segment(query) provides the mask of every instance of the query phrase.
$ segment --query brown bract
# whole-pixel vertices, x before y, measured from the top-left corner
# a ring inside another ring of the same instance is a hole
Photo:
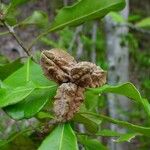
[[[102,86],[106,81],[106,72],[104,71],[98,66],[90,62],[81,62],[77,63],[73,57],[71,55],[64,51],[60,49],[53,49],[51,50],[46,50],[42,52],[41,57],[41,65],[45,75],[48,79],[53,80],[60,85],[57,91],[55,98],[54,107],[54,111],[58,121],[63,122],[64,122],[73,118],[74,114],[78,111],[80,106],[83,101],[85,88],[90,88]]]

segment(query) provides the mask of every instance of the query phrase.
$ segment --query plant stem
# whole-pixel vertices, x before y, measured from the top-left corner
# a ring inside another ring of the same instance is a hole
[[[8,30],[10,34],[14,37],[17,42],[22,48],[29,57],[31,57],[31,59],[35,62],[36,62],[33,57],[29,52],[27,48],[25,47],[23,42],[21,40],[16,34],[14,30],[14,28],[9,25],[3,20],[0,21],[3,23],[3,24]]]
[[[3,23],[4,25],[8,30],[11,35],[15,38],[18,43],[26,53],[29,57],[30,55],[28,51],[21,40],[19,38],[16,34],[13,28],[14,27],[9,26],[5,21]]]
[[[5,32],[0,33],[0,36],[2,36],[10,33],[7,31]]]

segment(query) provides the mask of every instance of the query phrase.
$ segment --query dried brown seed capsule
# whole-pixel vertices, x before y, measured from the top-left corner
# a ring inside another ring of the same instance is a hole
[[[59,49],[53,49],[49,51],[47,50],[43,51],[41,55],[41,65],[45,75],[48,79],[51,79],[60,84],[55,97],[54,107],[54,111],[58,121],[63,122],[64,122],[73,118],[74,114],[78,111],[80,106],[84,99],[84,91],[86,87],[98,87],[103,85],[106,81],[106,72],[101,69],[100,67],[95,65],[95,64],[88,62],[81,62],[77,63],[73,57],[71,55],[64,51]]]
[[[70,74],[72,78],[72,82],[78,85],[78,86],[85,87],[85,88],[88,87],[92,88],[93,87],[97,87],[102,86],[105,82],[106,84],[106,72],[101,69],[100,67],[95,65],[95,64],[88,62],[80,62],[73,66],[73,68],[71,70]]]
[[[72,119],[74,115],[79,109],[80,105],[83,101],[84,97],[84,88],[82,88],[73,83],[63,83],[57,90],[57,92],[55,98],[54,107],[54,111],[59,122],[60,121],[62,122]]]
[[[74,58],[71,55],[64,51],[59,49],[53,49],[51,50],[44,50],[41,55],[41,65],[45,75],[48,79],[53,80],[59,84],[67,82],[71,81],[70,80],[70,74],[69,76],[70,70],[75,63],[76,65],[76,62]]]

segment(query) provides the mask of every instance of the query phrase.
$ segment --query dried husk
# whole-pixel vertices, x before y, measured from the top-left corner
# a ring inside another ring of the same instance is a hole
[[[94,63],[88,62],[80,62],[78,63],[72,67],[70,74],[72,78],[72,82],[78,85],[79,86],[86,88],[88,87],[91,88],[99,87],[103,85],[105,82],[106,84],[106,72],[100,68],[101,67],[95,65]]]
[[[75,63],[76,65],[76,62],[74,58],[66,52],[62,50],[58,49],[53,49],[51,50],[44,50],[41,54],[41,65],[45,75],[48,79],[53,80],[59,84],[67,82],[71,81],[70,80],[70,70]]]
[[[54,112],[57,118],[57,121],[62,122],[68,121],[68,120],[72,119],[75,113],[79,110],[80,106],[84,99],[84,94],[85,88],[92,88],[99,87],[106,83],[106,72],[99,67],[92,63],[88,62],[81,62],[77,63],[73,57],[71,55],[64,51],[59,49],[53,49],[51,50],[44,50],[41,55],[41,65],[45,75],[48,79],[53,80],[57,83],[59,84],[56,95],[54,98],[55,99],[54,104]]]
[[[59,87],[57,90],[56,96],[53,98],[55,99],[54,104],[54,110],[55,114],[57,117],[58,121],[66,121],[72,119],[72,118],[74,115],[79,109],[80,105],[83,101],[84,97],[84,88],[82,88],[73,83],[69,82],[71,83],[64,83],[60,86]]]

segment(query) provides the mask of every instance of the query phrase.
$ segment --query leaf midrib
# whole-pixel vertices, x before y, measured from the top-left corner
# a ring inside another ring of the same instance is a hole
[[[28,59],[27,63],[27,67],[26,70],[27,68],[26,73],[26,81],[28,82],[29,81],[29,77],[30,65],[30,59]]]
[[[76,19],[74,19],[65,23],[55,27],[56,28],[53,28],[49,29],[49,32],[51,32],[58,28],[62,27],[70,23],[77,21],[86,17],[94,14],[100,11],[101,10],[105,9],[112,6],[116,5],[117,3],[115,3],[113,4],[108,6],[97,10],[98,11],[95,11],[86,15],[83,15],[83,16]],[[118,4],[123,3],[121,2],[119,3]]]
[[[59,149],[57,150],[61,150],[62,146],[63,135],[64,129],[64,124],[63,126],[61,134],[60,139]]]

